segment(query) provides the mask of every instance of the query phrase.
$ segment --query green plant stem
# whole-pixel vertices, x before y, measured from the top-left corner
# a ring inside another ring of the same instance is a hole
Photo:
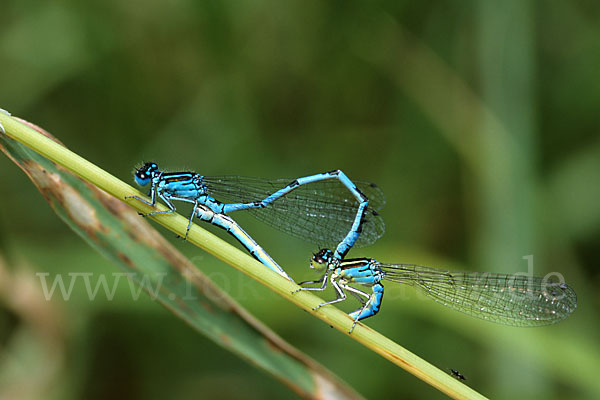
[[[353,321],[347,314],[332,306],[325,306],[313,312],[312,309],[322,303],[322,299],[306,291],[291,294],[300,287],[270,270],[247,254],[194,224],[189,233],[187,241],[194,244],[252,278],[341,332],[347,335]],[[140,212],[148,213],[152,208],[132,199],[125,200],[126,196],[143,195],[132,187],[54,141],[32,129],[25,121],[16,119],[4,113],[0,113],[0,122],[4,127],[7,135],[108,193],[125,202]],[[364,325],[359,323],[349,336],[353,339],[451,397],[458,399],[484,399],[485,397],[381,334]],[[152,216],[155,221],[177,234],[184,235],[189,220],[180,215],[168,214]],[[165,206],[159,205],[158,210],[167,210]]]

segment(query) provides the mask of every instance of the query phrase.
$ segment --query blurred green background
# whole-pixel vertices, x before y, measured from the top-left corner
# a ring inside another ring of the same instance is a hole
[[[387,1],[370,3],[355,1],[73,1],[4,0],[0,9],[0,106],[50,131],[74,151],[128,182],[137,163],[149,159],[173,170],[189,168],[207,175],[233,174],[289,178],[340,168],[354,179],[376,182],[386,193],[386,235],[371,248],[353,250],[349,255],[482,271],[511,272],[528,270],[525,256],[533,255],[536,276],[558,271],[578,293],[579,307],[573,316],[556,326],[532,329],[510,328],[472,319],[438,305],[402,287],[387,286],[382,313],[366,323],[442,369],[455,368],[468,378],[467,384],[490,398],[556,399],[600,397],[599,295],[600,181],[600,5],[593,1]],[[0,399],[238,399],[292,398],[296,395],[277,381],[210,342],[146,296],[134,302],[125,281],[119,283],[113,300],[101,295],[91,302],[81,281],[75,283],[69,302],[57,295],[45,302],[38,273],[92,272],[109,276],[117,270],[62,224],[27,178],[5,157],[0,157],[2,201],[0,218]],[[199,250],[159,228],[213,280],[289,342],[331,369],[367,398],[444,399],[442,394]],[[306,268],[313,245],[287,237],[244,215],[238,221],[298,280],[314,278]],[[350,300],[342,308],[352,311],[357,305]]]

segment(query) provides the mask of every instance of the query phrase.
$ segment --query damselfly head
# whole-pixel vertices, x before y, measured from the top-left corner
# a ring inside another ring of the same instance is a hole
[[[321,249],[311,257],[310,268],[317,270],[321,270],[327,268],[329,264],[333,258],[333,252],[328,249]]]
[[[148,185],[154,173],[158,171],[158,165],[153,162],[145,162],[144,165],[137,169],[134,175],[135,182],[142,187]]]

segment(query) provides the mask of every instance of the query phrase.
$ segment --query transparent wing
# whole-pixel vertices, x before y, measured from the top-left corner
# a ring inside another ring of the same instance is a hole
[[[511,275],[491,273],[451,272],[435,268],[406,264],[380,264],[386,280],[417,286],[425,294],[441,304],[475,317],[511,326],[536,326],[553,324],[569,316],[577,308],[577,298],[575,292],[564,283],[547,281],[541,278],[521,275]]]
[[[300,186],[265,208],[246,211],[265,223],[293,236],[327,247],[336,246],[348,234],[357,213],[358,201],[342,183],[335,179],[331,179]],[[283,179],[269,180],[265,179],[233,176],[224,176],[220,177],[205,177],[204,181],[208,188],[208,194],[222,202],[231,203],[260,201],[291,183],[293,179]],[[384,193],[375,184],[363,182],[355,182],[360,191],[368,197],[369,203],[363,223],[362,231],[355,246],[362,247],[372,244],[386,232],[384,222],[377,212],[385,203]]]

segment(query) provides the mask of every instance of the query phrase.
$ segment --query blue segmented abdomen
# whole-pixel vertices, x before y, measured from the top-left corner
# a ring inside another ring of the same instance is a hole
[[[225,230],[239,241],[253,257],[275,272],[291,280],[291,279],[285,272],[270,256],[262,247],[258,245],[254,239],[241,228],[233,219],[226,215],[214,212],[208,208],[201,206],[196,211],[198,218],[199,218]]]
[[[366,307],[361,307],[348,315],[355,320],[361,320],[373,316],[378,313],[381,307],[384,291],[383,285],[379,284],[375,284],[372,288],[372,292],[367,304]]]
[[[267,224],[290,235],[327,247],[335,247],[348,235],[356,218],[359,203],[354,195],[338,179],[322,180],[298,186],[288,194],[261,208],[248,208],[247,212]],[[247,203],[261,201],[288,186],[294,180],[286,179],[266,180],[268,179],[231,176],[204,177],[203,181],[207,189],[207,194],[224,203]],[[359,230],[360,235],[356,240],[355,246],[362,247],[372,244],[385,233],[385,225],[378,211],[385,203],[385,198],[381,190],[373,183],[357,182],[355,187],[368,198],[368,206],[362,220],[362,226]]]

